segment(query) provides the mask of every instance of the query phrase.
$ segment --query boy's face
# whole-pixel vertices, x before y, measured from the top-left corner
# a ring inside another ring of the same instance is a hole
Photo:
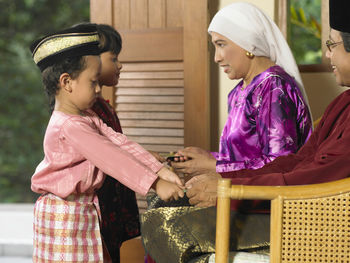
[[[85,61],[86,67],[79,75],[76,79],[73,79],[71,83],[72,87],[72,91],[70,99],[74,106],[79,110],[85,110],[90,108],[94,103],[98,94],[100,91],[99,78],[101,70],[101,61],[99,56],[86,56]]]
[[[121,67],[122,69],[122,65],[119,61],[118,58],[118,54],[109,51],[107,52],[101,53],[100,58],[101,56],[101,61],[102,65],[101,74],[99,80],[101,87],[102,85],[109,86],[116,86],[118,83]]]

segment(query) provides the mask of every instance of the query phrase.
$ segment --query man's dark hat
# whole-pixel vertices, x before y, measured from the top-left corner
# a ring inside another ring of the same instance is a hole
[[[73,27],[47,35],[33,42],[30,48],[34,62],[35,62],[42,72],[48,67],[69,57],[92,55],[100,55],[99,42],[99,37],[95,25],[79,25],[74,27]]]
[[[338,31],[350,33],[350,0],[329,0],[329,9],[330,27]]]

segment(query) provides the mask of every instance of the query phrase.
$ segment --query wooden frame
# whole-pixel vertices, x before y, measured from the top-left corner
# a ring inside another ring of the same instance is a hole
[[[208,0],[184,0],[184,36],[183,40],[184,50],[184,70],[185,92],[185,131],[184,142],[185,146],[195,146],[210,150],[210,110],[209,97],[210,93],[209,89],[210,85],[209,70],[208,34],[207,32],[208,20]]]
[[[330,72],[331,70],[328,60],[325,56],[326,49],[325,42],[328,38],[329,32],[329,8],[328,4],[329,0],[322,0],[321,11],[322,37],[321,35],[322,59],[322,64],[298,65],[300,72]],[[287,22],[289,18],[289,13],[288,9],[289,5],[289,0],[279,0],[275,2],[275,8],[278,19],[277,24],[285,37],[287,37]]]

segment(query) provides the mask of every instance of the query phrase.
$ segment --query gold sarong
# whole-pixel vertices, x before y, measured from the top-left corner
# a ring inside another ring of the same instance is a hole
[[[215,252],[215,243],[216,211],[216,207],[204,208],[197,208],[189,206],[181,207],[162,207],[148,210],[141,217],[141,230],[143,243],[146,251],[157,263],[186,263],[184,262],[198,263],[207,262],[211,253]],[[231,212],[231,220],[230,251],[244,251],[258,253],[268,253],[269,243],[270,216],[266,214],[243,214],[236,212]]]

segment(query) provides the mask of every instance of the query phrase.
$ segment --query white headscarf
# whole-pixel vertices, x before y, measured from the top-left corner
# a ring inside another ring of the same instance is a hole
[[[229,5],[218,11],[210,23],[208,30],[209,33],[214,32],[218,33],[229,39],[242,48],[252,53],[256,56],[264,56],[269,58],[278,65],[282,67],[288,74],[294,77],[303,95],[305,102],[309,105],[308,100],[301,78],[298,68],[293,55],[283,35],[275,23],[262,11],[252,4],[244,2],[238,2]]]

